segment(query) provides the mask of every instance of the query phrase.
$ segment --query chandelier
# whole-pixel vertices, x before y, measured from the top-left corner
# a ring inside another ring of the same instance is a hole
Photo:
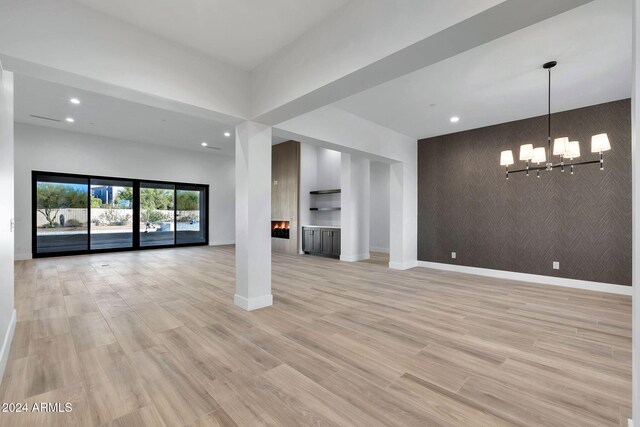
[[[552,149],[551,128],[551,69],[557,65],[556,61],[544,63],[543,68],[548,70],[548,132],[547,147],[542,146],[534,148],[533,144],[525,144],[520,146],[519,160],[525,162],[525,169],[509,170],[509,166],[514,165],[514,158],[512,150],[501,151],[500,165],[505,167],[507,181],[512,173],[524,173],[529,176],[530,171],[535,171],[538,178],[540,178],[540,171],[546,170],[551,171],[555,169],[565,172],[565,166],[569,167],[571,175],[575,166],[599,163],[600,170],[604,170],[603,152],[612,149],[606,132],[591,136],[591,153],[599,153],[599,160],[577,162],[573,161],[580,157],[580,141],[573,141],[566,137],[555,138]],[[554,164],[551,156],[559,156],[560,161]]]

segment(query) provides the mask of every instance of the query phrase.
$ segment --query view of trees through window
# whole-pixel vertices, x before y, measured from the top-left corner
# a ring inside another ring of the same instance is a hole
[[[86,188],[81,185],[77,185],[60,183],[39,183],[37,189],[37,211],[41,214],[45,221],[42,225],[43,228],[58,228],[86,226],[79,221],[64,216],[64,211],[61,216],[61,211],[71,209],[86,209],[87,203],[87,199]]]
[[[175,189],[173,185],[155,184],[142,183],[140,190],[140,246],[155,246],[172,244],[175,242],[174,197]]]
[[[164,246],[178,244],[206,243],[206,186],[136,182],[132,180],[82,177],[72,175],[34,174],[35,209],[34,218],[35,253],[66,252],[150,246]],[[134,223],[139,227],[139,239],[134,239]],[[136,198],[133,193],[139,188]],[[137,201],[139,209],[134,206]]]
[[[86,180],[66,179],[57,180],[53,177],[44,177],[43,181],[36,183],[36,214],[35,218],[36,226],[36,237],[38,241],[38,250],[42,252],[55,252],[61,247],[69,251],[83,250],[87,246],[88,230],[88,191]]]
[[[204,229],[201,222],[204,215],[204,191],[201,189],[179,189],[177,192],[177,243],[193,243],[200,242],[205,240]]]
[[[133,246],[133,183],[130,181],[91,179],[91,236],[90,241],[92,249],[129,248]]]

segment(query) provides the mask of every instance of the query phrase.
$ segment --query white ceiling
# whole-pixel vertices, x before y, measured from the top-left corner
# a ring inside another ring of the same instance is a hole
[[[184,149],[196,150],[210,154],[235,155],[235,129],[233,124],[226,124],[145,105],[24,76],[15,75],[15,122],[35,125],[132,141]],[[31,117],[31,114],[59,120],[58,122]],[[81,101],[81,105],[72,105],[69,100],[74,97]],[[209,147],[219,147],[220,150],[201,147],[201,142],[207,142]],[[64,120],[69,116],[75,119],[75,123],[69,123]],[[224,132],[229,132],[231,136],[225,137]]]
[[[145,0],[75,0],[86,6],[164,38],[200,51],[220,60],[246,70],[252,69],[346,4],[349,0]]]
[[[336,106],[366,119],[415,138],[423,138],[486,126],[545,114],[547,107],[547,73],[540,66],[547,61],[555,60],[559,62],[552,75],[552,111],[561,111],[631,97],[631,74],[632,6],[630,0],[597,0],[588,4],[431,66],[337,102]],[[456,125],[449,122],[450,116],[459,116],[460,120]]]

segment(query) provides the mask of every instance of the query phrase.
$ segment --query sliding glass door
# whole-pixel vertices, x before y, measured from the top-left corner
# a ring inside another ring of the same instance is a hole
[[[99,177],[43,172],[32,172],[33,226],[33,257],[180,246],[208,244],[208,186],[202,185],[103,177]]]
[[[90,189],[91,193],[90,204],[91,223],[90,242],[90,249],[133,248],[133,182],[129,181],[109,179],[91,179]]]
[[[173,245],[175,242],[175,187],[173,184],[151,183],[143,183],[140,184],[140,246],[162,246]]]
[[[88,243],[88,179],[84,178],[43,174],[37,174],[35,178],[35,186],[33,195],[34,219],[33,241],[39,253],[77,252],[86,250]]]
[[[181,244],[192,243],[204,243],[206,240],[206,188],[201,186],[194,186],[178,185],[176,192],[176,217],[177,243]]]

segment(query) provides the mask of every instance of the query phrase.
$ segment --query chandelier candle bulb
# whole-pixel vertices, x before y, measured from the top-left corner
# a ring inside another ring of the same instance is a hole
[[[607,151],[611,149],[611,148],[607,133],[602,134],[594,135],[591,140],[591,153],[602,153],[603,151]]]
[[[553,151],[553,155],[556,156],[566,157],[565,154],[567,151],[568,146],[569,142],[569,138],[567,137],[563,137],[561,138],[557,138],[554,140]]]
[[[600,134],[592,136],[591,145],[591,149],[592,153],[598,152],[600,156],[600,161],[599,159],[600,166],[600,170],[604,170],[603,159],[603,152],[611,149],[610,143],[607,134],[603,133],[604,134]]]
[[[576,158],[580,157],[580,148],[579,141],[571,141],[567,143],[567,148],[565,156],[566,157],[572,160]]]
[[[508,166],[514,164],[514,159],[512,150],[506,150],[501,152],[500,165],[504,166]]]
[[[509,172],[508,167],[514,163],[513,154],[514,153],[510,150],[506,150],[501,152],[500,164],[504,166],[505,166],[506,178],[508,181],[509,177]]]
[[[529,176],[529,161],[532,159],[533,155],[533,144],[524,144],[520,146],[519,160],[521,161],[525,161],[526,175],[527,176]]]
[[[544,147],[535,147],[533,151],[533,155],[532,162],[534,162],[538,164],[546,162],[546,151]]]
[[[525,144],[520,146],[520,150],[519,159],[521,161],[528,161],[532,159],[533,155],[533,151],[534,149],[533,144]]]

